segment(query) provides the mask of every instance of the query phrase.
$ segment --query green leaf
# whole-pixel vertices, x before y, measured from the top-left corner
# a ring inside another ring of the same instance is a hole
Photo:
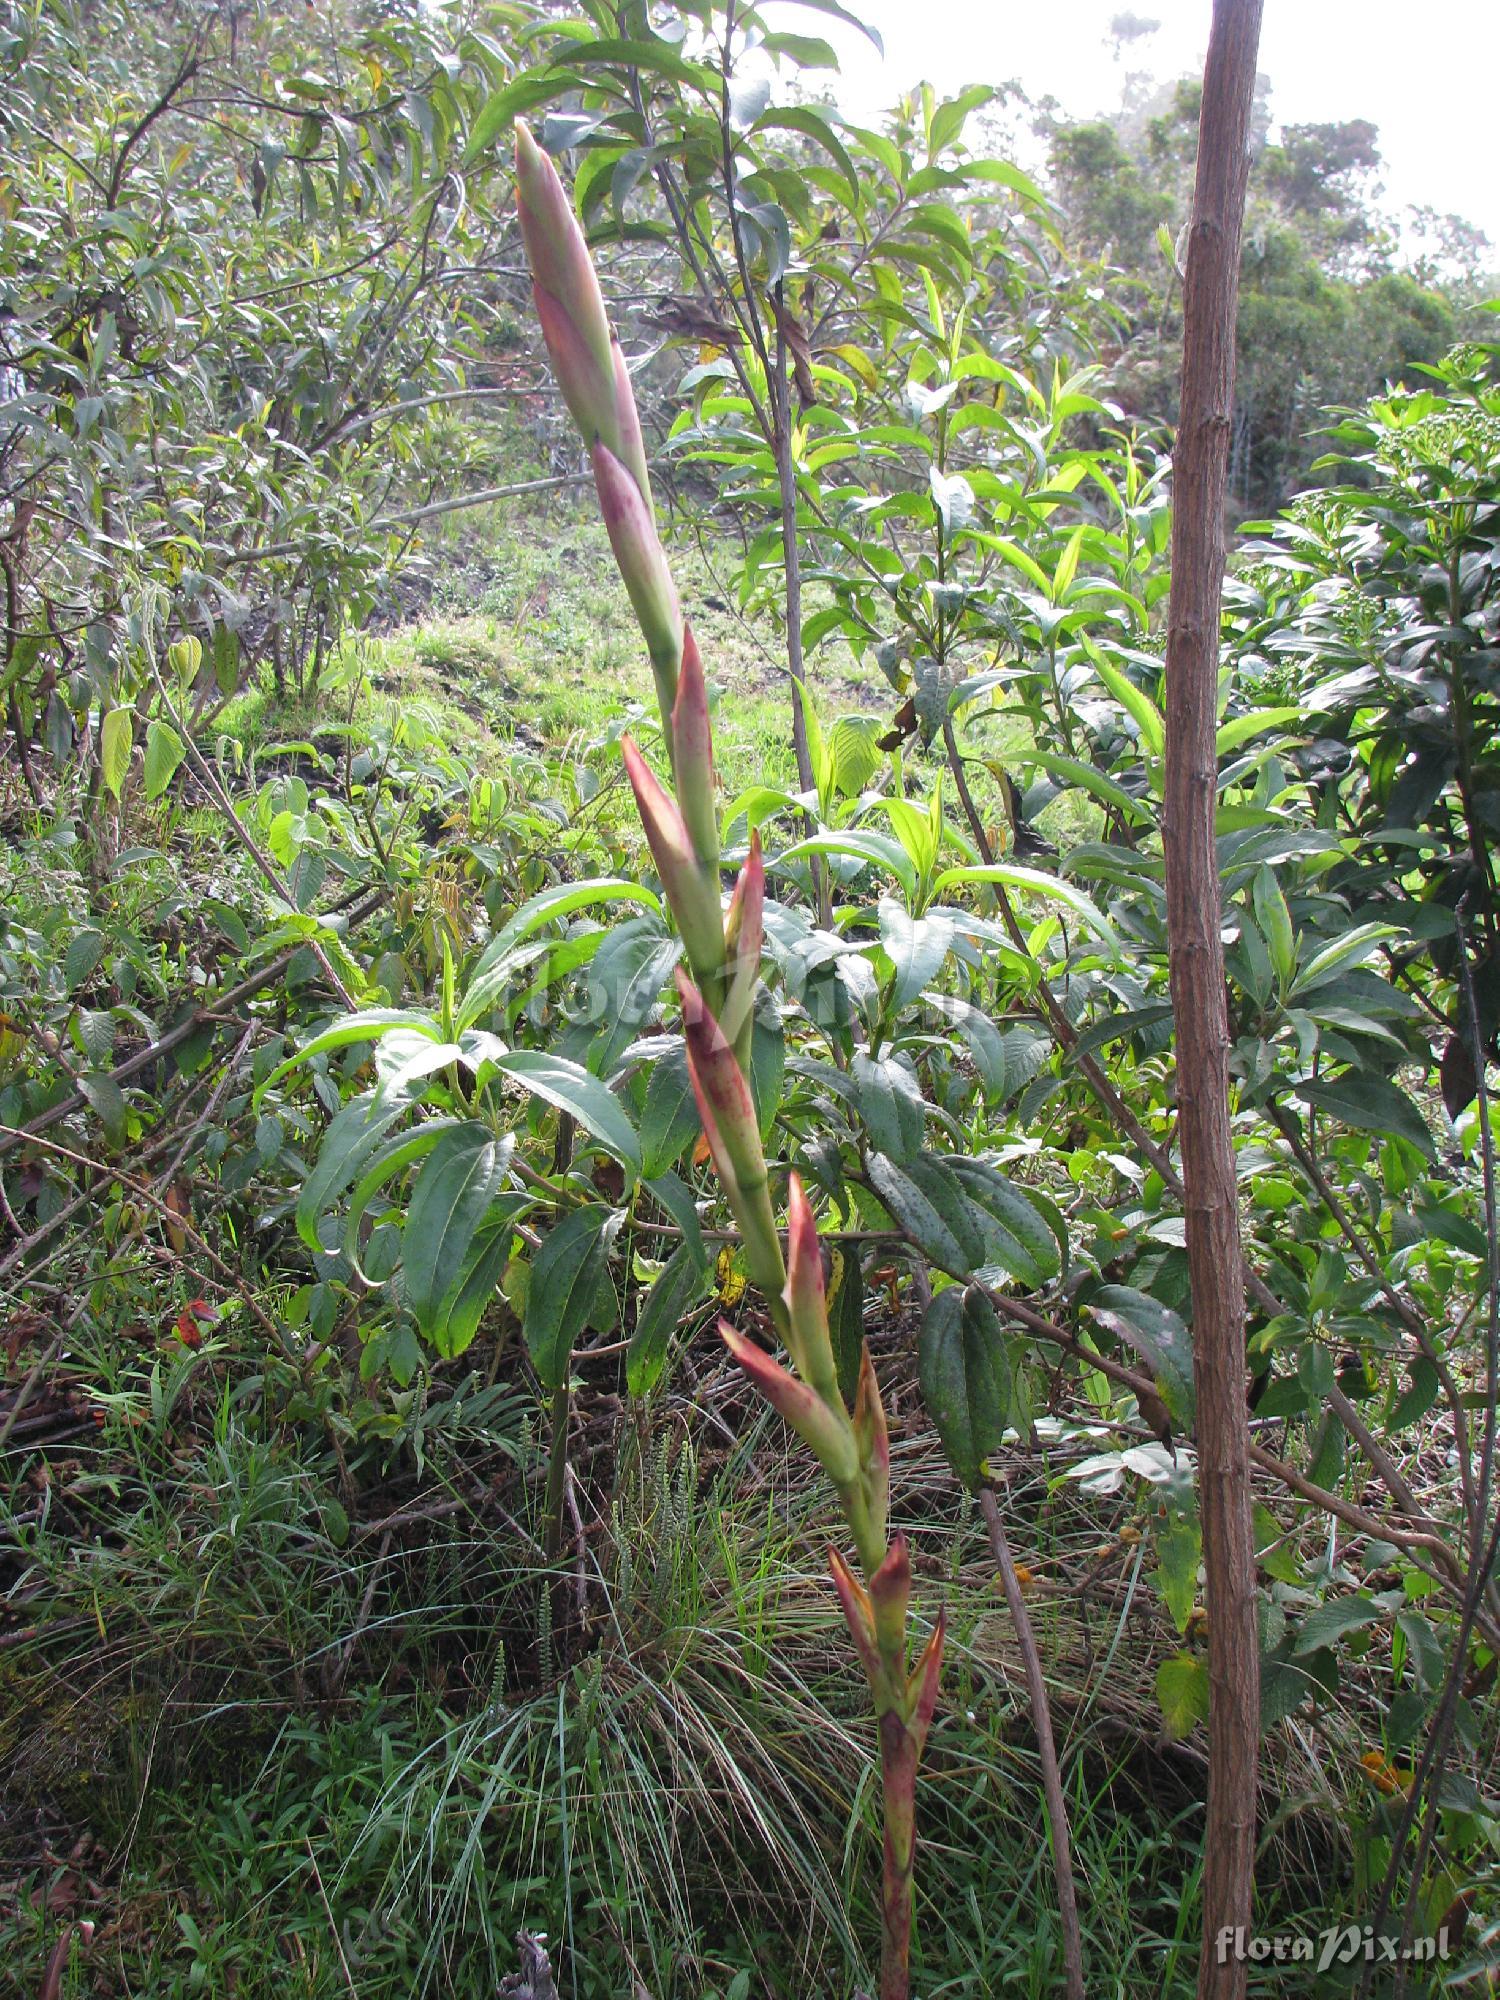
[[[962,1483],[973,1492],[983,1483],[985,1461],[1000,1448],[1009,1420],[1011,1373],[1005,1340],[993,1309],[979,1292],[952,1285],[934,1295],[925,1313],[919,1341],[919,1378],[923,1399],[937,1429],[946,1454]]]
[[[834,786],[846,798],[857,797],[878,767],[881,754],[876,745],[881,726],[874,718],[859,716],[845,716],[836,721],[828,736],[827,745],[830,773]]]
[[[1196,1418],[1191,1335],[1179,1315],[1165,1304],[1137,1289],[1122,1285],[1101,1286],[1089,1302],[1089,1309],[1109,1331],[1140,1355],[1152,1372],[1174,1421],[1186,1432],[1191,1432]]]
[[[838,833],[824,833],[813,835],[783,850],[772,866],[779,868],[806,855],[821,854],[847,856],[895,875],[909,896],[915,897],[918,876],[909,856],[899,841],[870,829],[849,829]]]
[[[945,1163],[977,1216],[984,1240],[984,1269],[1013,1279],[1034,1290],[1059,1275],[1066,1252],[1066,1229],[1056,1209],[1044,1215],[1036,1197],[1011,1183],[988,1162],[962,1155],[949,1155]]]
[[[254,1093],[253,1104],[258,1108],[268,1090],[292,1069],[322,1053],[363,1042],[375,1042],[393,1029],[405,1028],[434,1041],[441,1039],[437,1025],[429,1015],[406,1009],[368,1009],[341,1016],[270,1073]]]
[[[681,1242],[649,1289],[641,1305],[626,1357],[627,1388],[631,1396],[643,1396],[656,1386],[664,1369],[671,1336],[694,1306],[707,1294],[707,1277],[687,1242]]]
[[[675,1172],[669,1170],[645,1180],[644,1189],[666,1212],[681,1231],[684,1243],[689,1247],[695,1261],[706,1276],[709,1269],[709,1259],[703,1242],[696,1202],[692,1191]]]
[[[917,1079],[905,1065],[891,1058],[872,1059],[863,1049],[855,1053],[851,1066],[861,1116],[877,1151],[897,1161],[906,1161],[921,1151],[925,1128],[926,1106]]]
[[[1169,1505],[1165,1519],[1158,1523],[1154,1539],[1157,1561],[1156,1580],[1163,1600],[1180,1634],[1186,1630],[1196,1600],[1198,1567],[1201,1559],[1201,1533],[1195,1499],[1189,1487],[1186,1497],[1188,1504]]]
[[[623,1211],[591,1206],[569,1212],[548,1234],[532,1261],[524,1321],[525,1338],[544,1390],[555,1390],[568,1376],[571,1351],[588,1322],[601,1280],[606,1272],[610,1246],[623,1220]]]
[[[641,1119],[640,1140],[643,1174],[649,1179],[671,1167],[702,1127],[688,1072],[685,1045],[680,1043],[656,1061],[650,1072]]]
[[[1436,1151],[1432,1136],[1416,1105],[1397,1087],[1384,1078],[1365,1073],[1346,1072],[1333,1081],[1298,1084],[1297,1091],[1309,1104],[1320,1108],[1354,1130],[1397,1136],[1416,1147],[1430,1163],[1436,1163]]]
[[[71,995],[87,983],[103,957],[105,946],[104,937],[97,929],[83,928],[76,932],[70,940],[64,959],[64,985]]]
[[[465,166],[471,166],[484,151],[498,139],[507,141],[516,118],[564,94],[577,80],[555,73],[547,77],[525,76],[492,95],[484,104],[474,122],[463,157]]]
[[[934,110],[928,136],[929,157],[934,159],[958,139],[970,113],[993,99],[996,93],[992,85],[976,84],[967,88],[955,98],[942,103]]]
[[[923,918],[912,918],[900,903],[890,898],[881,898],[878,908],[881,943],[895,970],[888,1004],[897,1013],[918,995],[943,966],[952,943],[954,922],[946,913],[935,913]]]
[[[438,1353],[446,1358],[454,1358],[471,1345],[486,1307],[493,1301],[510,1256],[516,1218],[530,1204],[527,1196],[518,1193],[494,1206],[476,1232],[454,1284],[434,1315],[432,1338]]]
[[[855,1398],[864,1344],[864,1281],[857,1243],[831,1243],[832,1270],[827,1297],[828,1324],[840,1392],[851,1407]]]
[[[127,1113],[126,1101],[120,1087],[111,1076],[103,1073],[93,1073],[79,1076],[78,1090],[100,1119],[108,1143],[112,1148],[120,1146],[126,1135]]]
[[[408,1108],[402,1095],[383,1095],[368,1091],[344,1105],[329,1124],[315,1164],[302,1184],[294,1215],[299,1236],[315,1253],[323,1248],[316,1225],[332,1204],[355,1180],[381,1145],[390,1127]]]
[[[1164,754],[1164,723],[1161,713],[1147,695],[1132,682],[1124,672],[1102,657],[1096,648],[1089,646],[1088,651],[1095,674],[1136,723],[1143,749],[1152,757],[1159,758]]]
[[[620,1101],[600,1080],[576,1063],[542,1050],[519,1050],[498,1058],[496,1068],[525,1085],[532,1093],[572,1114],[600,1145],[638,1173],[641,1169],[640,1142]]]
[[[514,1142],[508,1134],[501,1140],[482,1122],[468,1120],[446,1133],[426,1159],[416,1179],[402,1241],[406,1301],[421,1331],[431,1337],[441,1322],[440,1309],[458,1282],[481,1224],[505,1183]]]
[[[1032,751],[1024,754],[1027,765],[1036,765],[1065,785],[1076,785],[1112,807],[1129,821],[1148,825],[1152,817],[1143,804],[1090,764],[1055,753]]]
[[[344,1229],[342,1252],[353,1268],[359,1269],[358,1247],[361,1225],[365,1212],[381,1187],[396,1175],[431,1152],[447,1132],[457,1129],[465,1121],[455,1118],[438,1118],[425,1121],[387,1141],[376,1154],[351,1191]]]
[[[897,1223],[937,1266],[956,1278],[967,1279],[985,1260],[985,1240],[957,1181],[950,1170],[935,1160],[916,1158],[900,1166],[881,1153],[871,1153],[868,1169],[871,1186]]]
[[[1370,1598],[1361,1594],[1352,1594],[1324,1601],[1302,1623],[1292,1647],[1293,1657],[1300,1657],[1333,1643],[1348,1632],[1368,1626],[1380,1617],[1380,1609]]]
[[[118,799],[128,770],[133,746],[133,711],[127,705],[110,710],[104,715],[100,732],[100,767],[104,783],[112,796]]]
[[[833,128],[828,114],[812,106],[779,106],[762,113],[753,129],[758,133],[773,129],[783,129],[797,132],[818,144],[835,160],[847,183],[853,203],[858,206],[861,199],[860,179],[855,164],[846,147]],[[767,46],[774,40],[790,38],[767,37]]]
[[[660,900],[650,889],[622,878],[602,877],[554,885],[532,897],[508,920],[475,963],[458,1009],[456,1025],[460,1029],[471,1026],[498,1003],[512,974],[522,962],[531,962],[518,949],[543,925],[589,907],[624,900],[639,902],[659,912]]]
[[[1290,989],[1296,965],[1296,940],[1288,905],[1271,868],[1263,867],[1257,870],[1252,882],[1252,903],[1281,991],[1286,992]]]
[[[1162,1661],[1156,1674],[1156,1692],[1169,1738],[1175,1741],[1186,1737],[1195,1725],[1207,1721],[1209,1712],[1209,1679],[1206,1666],[1202,1660],[1191,1654],[1181,1653]]]
[[[1274,729],[1278,731],[1302,718],[1303,711],[1296,707],[1282,706],[1256,711],[1220,725],[1216,733],[1216,756],[1221,758],[1259,734]]]
[[[986,865],[963,866],[944,871],[933,885],[934,895],[942,895],[949,887],[973,883],[1001,883],[1008,887],[1035,894],[1072,910],[1112,951],[1119,952],[1119,939],[1112,926],[1089,898],[1070,883],[1046,873],[1016,864],[997,863]]]
[[[154,802],[166,789],[186,754],[184,744],[174,729],[165,722],[154,719],[148,724],[144,762],[144,786],[146,799]]]

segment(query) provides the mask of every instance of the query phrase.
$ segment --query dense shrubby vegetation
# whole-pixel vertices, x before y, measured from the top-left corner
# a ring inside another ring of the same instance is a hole
[[[825,1572],[829,1537],[871,1553],[908,1549],[874,1594],[923,1645],[946,1617],[944,1684],[921,1765],[914,1982],[931,1996],[1061,1991],[1065,1948],[1041,1800],[1051,1761],[1027,1666],[1045,1668],[1091,1993],[1186,1994],[1196,1964],[1207,1682],[1188,1273],[1161,841],[1177,234],[1196,138],[1197,98],[1055,135],[1047,186],[983,146],[987,91],[912,94],[875,130],[832,108],[827,44],[756,11],[578,8],[232,10],[64,4],[0,9],[0,562],[6,582],[0,939],[1,1930],[26,1992],[492,1993],[545,1935],[563,1991],[672,2000],[856,1991],[880,1935],[879,1806],[859,1674]],[[1259,155],[1244,272],[1236,500],[1277,514],[1240,534],[1225,600],[1216,804],[1249,1333],[1264,1744],[1256,1923],[1267,1934],[1354,1923],[1450,1941],[1443,1974],[1478,1992],[1495,1952],[1497,1248],[1488,1072],[1499,1032],[1500,350],[1474,292],[1398,269],[1357,192],[1373,134],[1295,129]],[[564,171],[629,351],[617,378],[579,274],[531,229],[547,343],[594,462],[605,527],[568,498],[582,459],[543,369],[508,155],[522,114]],[[831,1472],[843,1514],[722,1349],[716,1323]],[[921,1719],[894,1690],[899,1643],[878,1623],[863,1654],[881,1714]],[[820,1403],[765,1362],[756,1333],[782,1341]],[[1389,1977],[1362,1961],[1307,1992]]]

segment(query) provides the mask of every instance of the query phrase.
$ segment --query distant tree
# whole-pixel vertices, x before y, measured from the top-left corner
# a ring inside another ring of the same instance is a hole
[[[1319,447],[1311,435],[1329,405],[1361,402],[1417,365],[1432,366],[1464,331],[1464,311],[1482,299],[1487,239],[1461,218],[1419,213],[1417,257],[1403,263],[1400,233],[1382,210],[1378,127],[1364,119],[1286,125],[1272,142],[1269,83],[1261,78],[1253,123],[1256,145],[1243,247],[1239,313],[1240,360],[1230,481],[1231,504],[1255,513],[1279,504],[1308,481]],[[1069,253],[1124,276],[1120,338],[1109,355],[1117,396],[1131,414],[1145,424],[1175,422],[1180,295],[1176,244],[1188,212],[1195,161],[1201,86],[1195,77],[1145,91],[1136,72],[1126,82],[1117,114],[1073,123],[1048,110],[1041,120]],[[1116,52],[1148,31],[1138,16],[1121,14],[1109,26]]]

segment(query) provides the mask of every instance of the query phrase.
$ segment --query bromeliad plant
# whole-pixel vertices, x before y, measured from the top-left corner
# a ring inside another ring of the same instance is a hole
[[[862,1351],[852,1414],[838,1385],[817,1224],[796,1172],[789,1174],[787,1248],[784,1256],[748,1077],[750,1038],[760,969],[765,883],[758,840],[753,837],[726,914],[722,904],[710,721],[702,664],[657,534],[644,449],[630,381],[580,228],[550,159],[517,123],[517,197],[542,329],[568,408],[588,443],[604,521],[650,653],[676,795],[664,788],[629,738],[621,746],[639,813],[692,972],[677,971],[690,1076],[712,1160],[741,1235],[750,1275],[765,1297],[773,1326],[793,1365],[790,1370],[723,1319],[721,1337],[752,1382],[814,1452],[833,1483],[854,1544],[863,1581],[837,1550],[829,1551],[834,1583],[870,1685],[879,1730],[884,1801],[881,2000],[906,2000],[909,1984],[916,1771],[935,1704],[945,1627],[941,1612],[913,1671],[907,1665],[911,1568],[905,1537],[888,1531],[889,1447],[885,1415],[867,1346]]]

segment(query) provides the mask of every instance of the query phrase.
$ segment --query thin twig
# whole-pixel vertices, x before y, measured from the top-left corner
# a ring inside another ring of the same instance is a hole
[[[1039,1651],[994,1492],[987,1484],[980,1489],[979,1501],[1016,1634],[1027,1685],[1051,1827],[1053,1862],[1062,1930],[1067,2000],[1084,2000],[1083,1957],[1073,1872],[1069,1823]]]

